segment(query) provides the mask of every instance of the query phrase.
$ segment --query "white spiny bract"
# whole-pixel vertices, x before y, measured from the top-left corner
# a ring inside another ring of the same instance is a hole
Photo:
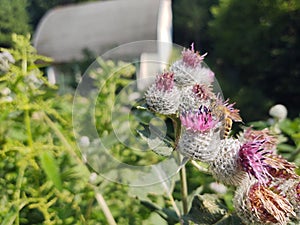
[[[183,155],[191,159],[208,163],[210,171],[217,181],[229,185],[237,186],[234,203],[237,213],[245,224],[260,224],[287,225],[291,219],[295,220],[300,218],[300,178],[295,172],[295,165],[291,163],[276,153],[278,139],[271,135],[268,129],[257,131],[247,127],[238,138],[228,136],[233,122],[243,121],[239,114],[239,110],[234,108],[234,103],[230,104],[228,100],[224,101],[218,94],[212,92],[212,83],[214,79],[214,74],[203,61],[206,54],[202,55],[194,51],[193,44],[190,49],[183,49],[182,58],[170,66],[170,71],[158,75],[156,80],[145,93],[146,102],[149,108],[157,113],[165,115],[172,115],[172,119],[176,118],[181,125],[181,132],[176,142],[176,149]]]
[[[181,154],[190,158],[194,160],[198,160],[204,162],[209,162],[215,158],[218,152],[216,150],[219,143],[219,135],[212,130],[210,130],[206,132],[197,132],[185,128],[182,132],[181,137],[178,144],[178,149]]]
[[[243,179],[246,175],[246,174],[242,169],[238,159],[238,153],[241,146],[241,143],[236,139],[232,138],[229,138],[221,140],[219,146],[217,146],[217,151],[216,149],[217,155],[211,163],[210,161],[210,170],[215,178],[217,180],[225,184],[230,185],[234,185],[236,186],[240,184]]]

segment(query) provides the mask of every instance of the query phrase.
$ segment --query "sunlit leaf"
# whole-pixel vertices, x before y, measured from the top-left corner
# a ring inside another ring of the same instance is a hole
[[[59,168],[57,163],[53,156],[50,152],[45,151],[40,155],[41,163],[42,167],[47,176],[48,179],[53,182],[53,183],[57,189],[61,191],[62,189],[62,183],[59,171]]]

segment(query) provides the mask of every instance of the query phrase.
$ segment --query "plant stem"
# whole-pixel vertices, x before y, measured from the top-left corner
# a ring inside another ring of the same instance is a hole
[[[96,195],[97,202],[98,202],[102,209],[109,225],[117,225],[117,224],[114,219],[110,211],[108,206],[107,206],[106,202],[103,197],[102,194],[101,194],[97,192]]]
[[[188,202],[187,204],[188,189],[187,184],[186,169],[184,164],[179,172],[180,174],[181,193],[181,195],[183,210],[183,214],[187,214],[188,212]],[[175,149],[176,149],[178,144],[181,133],[181,124],[179,119],[175,117],[171,117],[173,123],[175,139]],[[178,154],[180,162],[182,161],[182,157],[178,151]]]
[[[187,201],[188,191],[187,183],[186,170],[185,165],[183,165],[180,171],[180,177],[181,189],[181,193],[183,209],[183,213],[186,214],[188,213],[188,205]],[[180,159],[183,157],[179,157]]]
[[[22,163],[19,169],[18,173],[18,177],[16,183],[16,192],[13,194],[15,195],[14,197],[18,205],[17,207],[17,211],[16,215],[15,224],[18,225],[20,224],[19,217],[19,213],[21,209],[20,207],[21,203],[20,205],[21,188],[25,171],[26,165],[23,163]]]
[[[21,163],[19,168],[17,181],[16,182],[16,192],[14,193],[14,197],[18,205],[17,207],[17,211],[15,220],[15,224],[18,225],[20,224],[19,213],[21,209],[20,206],[20,201],[22,184],[26,167],[26,163]],[[27,143],[31,151],[32,151],[33,147],[33,142],[31,128],[30,120],[29,109],[25,109],[24,112],[24,123],[26,128],[27,140],[28,143]]]
[[[194,165],[197,169],[203,173],[210,174],[211,176],[211,174],[207,168],[203,167],[196,162],[197,161],[191,160],[192,165]]]
[[[25,109],[24,114],[24,121],[26,129],[27,137],[27,142],[29,143],[27,143],[31,150],[32,150],[33,144],[32,134],[31,129],[30,117],[29,113],[29,109]]]
[[[69,153],[76,159],[78,163],[82,164],[83,163],[81,159],[78,157],[73,148],[69,143],[68,141],[61,132],[53,121],[48,117],[46,113],[43,113],[43,116],[46,123],[52,129],[56,135],[66,148]]]

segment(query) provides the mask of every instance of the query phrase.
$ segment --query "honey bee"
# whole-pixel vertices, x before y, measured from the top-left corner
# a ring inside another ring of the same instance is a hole
[[[234,103],[232,104],[228,104],[228,100],[227,100],[223,103],[219,102],[221,101],[216,101],[212,103],[212,113],[221,123],[222,124],[220,132],[220,138],[223,139],[227,138],[232,128],[233,121],[238,122],[242,122],[242,119],[239,114],[239,110],[233,108]]]

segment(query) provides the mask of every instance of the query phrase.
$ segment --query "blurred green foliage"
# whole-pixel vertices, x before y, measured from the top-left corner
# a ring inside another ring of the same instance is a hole
[[[26,34],[31,31],[31,28],[29,24],[30,18],[26,9],[28,5],[28,1],[26,0],[0,0],[0,46],[5,47],[9,47],[12,45],[11,36],[14,33],[22,34]]]
[[[2,111],[0,118],[0,186],[1,190],[0,199],[0,225],[20,224],[107,224],[107,217],[102,209],[103,205],[98,202],[97,196],[104,196],[108,201],[107,205],[112,209],[112,213],[118,224],[139,224],[150,212],[140,206],[138,200],[127,197],[127,187],[109,182],[101,177],[90,179],[91,174],[81,157],[73,135],[72,118],[72,95],[58,95],[56,87],[48,83],[39,67],[50,63],[50,59],[36,54],[36,50],[30,45],[30,37],[13,35],[13,49],[1,49],[2,52],[9,52],[15,60],[6,70],[1,71],[0,82],[0,102]],[[109,114],[97,114],[97,120],[101,121],[101,117],[109,116]],[[108,97],[100,94],[100,98],[109,97],[114,97],[114,93]]]
[[[208,23],[211,25],[209,31],[212,38],[214,48],[213,52],[216,62],[218,72],[223,75],[226,82],[235,87],[234,92],[229,93],[231,97],[238,102],[238,106],[242,109],[241,114],[247,121],[260,119],[270,106],[276,103],[282,103],[286,105],[289,110],[290,117],[295,117],[299,115],[300,107],[298,103],[300,92],[298,85],[300,78],[300,68],[297,62],[300,55],[300,44],[299,40],[300,34],[300,5],[298,0],[277,0],[255,1],[221,0],[218,5],[212,8],[214,19]]]
[[[174,0],[173,4],[174,22],[174,42],[186,46],[193,41],[200,53],[208,52],[207,63],[215,72],[225,95],[237,102],[237,107],[241,108],[241,114],[245,121],[254,121],[266,118],[268,108],[274,104],[281,103],[287,105],[291,118],[299,116],[300,107],[297,101],[300,97],[300,92],[297,86],[300,80],[300,68],[298,63],[300,44],[299,38],[300,34],[300,5],[298,0],[271,0],[261,1],[251,0],[247,1],[231,0],[207,1],[194,1]]]

